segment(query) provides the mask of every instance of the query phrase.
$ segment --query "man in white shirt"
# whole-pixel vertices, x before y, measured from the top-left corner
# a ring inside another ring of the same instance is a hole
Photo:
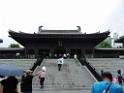
[[[58,67],[58,71],[60,71],[62,66],[64,63],[64,58],[62,57],[57,60]]]

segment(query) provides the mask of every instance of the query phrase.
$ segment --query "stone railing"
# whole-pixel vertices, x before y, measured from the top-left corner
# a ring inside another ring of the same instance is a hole
[[[97,79],[95,80],[102,81],[102,79],[98,72],[96,71],[95,67],[94,67],[88,62],[87,61],[85,57],[81,58],[78,58],[78,59],[82,65],[85,65],[91,73],[91,74]]]

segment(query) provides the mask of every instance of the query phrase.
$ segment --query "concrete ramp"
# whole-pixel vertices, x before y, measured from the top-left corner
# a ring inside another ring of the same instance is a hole
[[[46,66],[47,70],[46,80],[45,81],[44,88],[42,89],[40,89],[40,86],[38,77],[35,77],[33,80],[33,93],[40,93],[42,90],[42,93],[59,93],[57,92],[66,93],[76,93],[74,92],[81,93],[90,93],[90,88],[92,83],[95,81],[91,75],[90,75],[85,66],[83,66],[79,63],[80,62],[73,59],[64,59],[64,65],[62,66],[62,70],[60,71],[58,71],[57,63],[57,59],[44,59],[42,64],[36,69],[35,73],[39,70],[40,70],[42,66]]]

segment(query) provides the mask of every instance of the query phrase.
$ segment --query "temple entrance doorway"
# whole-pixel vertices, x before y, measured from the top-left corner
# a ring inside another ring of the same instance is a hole
[[[55,53],[57,57],[63,56],[64,53],[66,53],[66,49],[62,48],[56,48],[54,51],[54,55]]]
[[[50,50],[48,49],[40,49],[39,52],[39,56],[45,55],[43,56],[49,56]]]
[[[76,53],[77,56],[81,56],[81,49],[71,49],[70,52],[70,56],[73,58]]]

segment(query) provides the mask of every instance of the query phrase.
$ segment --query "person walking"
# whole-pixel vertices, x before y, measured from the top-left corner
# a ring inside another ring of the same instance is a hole
[[[124,93],[123,90],[122,86],[121,86],[118,84],[112,82],[113,78],[111,73],[109,72],[103,72],[102,77],[103,81],[98,82],[100,81],[94,83],[91,88],[91,93]]]
[[[58,67],[58,71],[60,71],[62,66],[64,63],[64,58],[62,57],[57,60]]]
[[[0,93],[19,93],[18,84],[18,80],[13,76],[9,76],[8,78],[1,81],[0,84]]]
[[[122,85],[123,81],[123,79],[122,74],[120,69],[118,70],[117,71],[117,80],[118,84]]]
[[[38,71],[37,74],[40,80],[41,89],[42,88],[44,88],[44,83],[46,75],[46,67],[44,65],[41,70],[42,71]]]
[[[101,77],[102,75],[104,71],[105,70],[101,70]]]

